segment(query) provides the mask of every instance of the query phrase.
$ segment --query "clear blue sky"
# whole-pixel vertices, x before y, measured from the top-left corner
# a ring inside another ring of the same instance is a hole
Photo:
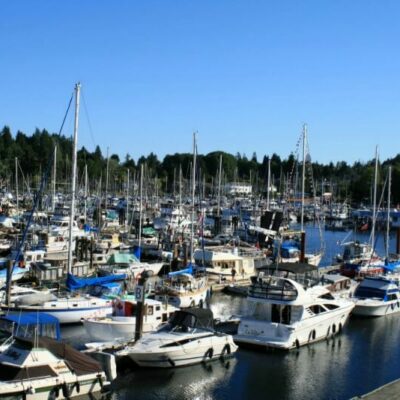
[[[109,1],[93,0],[10,0],[1,2],[0,35],[0,126],[9,125],[14,135],[18,129],[30,135],[37,126],[57,133],[75,82],[81,81],[92,133],[84,107],[81,112],[79,142],[92,152],[98,143],[105,155],[107,145],[123,159],[128,151],[134,159],[154,151],[161,161],[165,155],[177,152],[191,152],[192,131],[198,130],[198,151],[203,154],[216,150],[245,153],[250,158],[255,151],[260,161],[262,155],[276,153],[286,158],[295,148],[303,122],[308,122],[311,157],[318,162],[368,160],[373,158],[375,145],[379,144],[381,159],[395,156],[400,150],[400,1],[336,0],[294,1],[210,0]],[[64,134],[72,134],[73,120],[69,117]]]

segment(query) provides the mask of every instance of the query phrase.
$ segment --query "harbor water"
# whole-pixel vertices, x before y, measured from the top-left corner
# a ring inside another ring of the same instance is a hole
[[[189,367],[161,370],[132,369],[121,372],[112,386],[112,391],[104,397],[115,400],[140,399],[158,400],[163,399],[275,399],[299,400],[328,399],[342,400],[366,393],[380,386],[400,377],[400,313],[385,317],[372,319],[360,319],[352,317],[342,333],[334,338],[288,352],[273,351],[259,352],[239,349],[234,358],[224,362],[219,361]],[[244,314],[246,310],[246,299],[215,292],[211,297],[210,305],[216,317],[228,317],[233,314]],[[329,265],[333,256],[342,252],[340,244],[348,233],[325,231],[324,235],[326,243],[325,256],[321,265]],[[62,329],[63,337],[78,346],[88,340],[83,326],[70,326]],[[317,249],[319,245],[318,229],[310,225],[307,230],[307,250]],[[377,239],[377,249],[379,254],[384,255],[384,238],[380,234]],[[352,236],[348,240],[357,239],[361,242],[368,241],[368,233],[363,233],[356,237]],[[391,251],[394,252],[394,235],[391,239]]]

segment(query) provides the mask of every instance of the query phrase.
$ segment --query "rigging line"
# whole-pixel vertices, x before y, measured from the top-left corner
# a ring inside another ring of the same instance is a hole
[[[92,127],[88,111],[85,98],[83,91],[82,90],[81,95],[83,102],[84,109],[88,124],[90,136],[94,146],[96,147],[96,143],[94,139],[94,136]]]

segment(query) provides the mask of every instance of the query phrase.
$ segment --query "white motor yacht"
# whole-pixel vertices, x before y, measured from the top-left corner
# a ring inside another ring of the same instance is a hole
[[[214,331],[213,320],[213,315],[211,310],[206,309],[190,308],[192,309],[182,310],[175,313],[168,323],[161,328],[156,332],[145,335],[138,341],[132,345],[127,346],[116,353],[117,357],[128,357],[134,361],[137,365],[144,367],[151,367],[168,368],[189,365],[231,356],[236,352],[237,348],[233,341],[232,336]]]
[[[328,290],[319,285],[315,287],[304,287],[299,283],[291,279],[274,276],[261,276],[254,279],[248,294],[249,314],[241,318],[237,334],[234,338],[239,345],[263,348],[275,348],[287,350],[328,338],[341,331],[354,307],[354,303],[345,299],[335,299]]]
[[[353,315],[368,317],[375,317],[387,315],[400,312],[400,291],[398,285],[390,279],[382,276],[383,277],[365,277],[363,281],[358,286],[355,291],[354,295],[352,299],[355,303],[355,307],[353,311]]]

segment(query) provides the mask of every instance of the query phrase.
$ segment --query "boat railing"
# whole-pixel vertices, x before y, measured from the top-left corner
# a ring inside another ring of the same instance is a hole
[[[260,280],[252,285],[249,289],[248,296],[250,297],[270,300],[283,301],[293,301],[297,299],[298,294],[297,290],[293,286],[286,282],[271,282]]]

